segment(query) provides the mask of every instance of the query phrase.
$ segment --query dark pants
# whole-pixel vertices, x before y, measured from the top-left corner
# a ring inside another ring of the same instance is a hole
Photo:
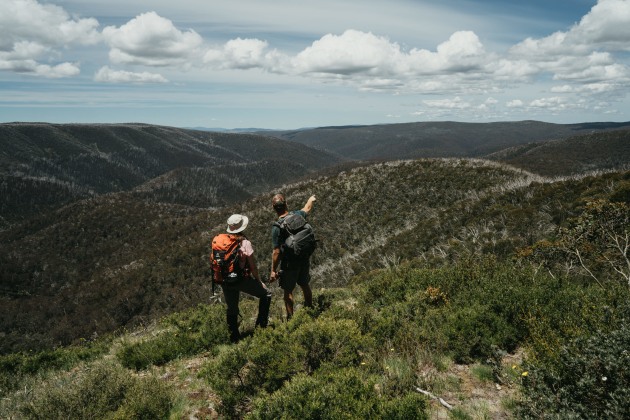
[[[239,337],[238,321],[240,292],[243,292],[255,297],[259,298],[258,317],[257,315],[256,326],[266,327],[268,323],[268,319],[271,300],[271,293],[261,281],[251,278],[246,278],[235,284],[224,284],[222,287],[227,308],[226,318],[228,327],[230,331],[230,338],[233,342],[238,341]]]

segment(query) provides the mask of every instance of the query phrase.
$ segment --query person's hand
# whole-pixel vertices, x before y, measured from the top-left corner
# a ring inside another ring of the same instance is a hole
[[[273,283],[276,279],[277,281],[277,276],[278,278],[277,272],[273,271],[271,271],[270,278],[270,283]]]
[[[313,195],[308,199],[308,201],[313,202],[317,201],[316,200],[316,196],[314,195]]]

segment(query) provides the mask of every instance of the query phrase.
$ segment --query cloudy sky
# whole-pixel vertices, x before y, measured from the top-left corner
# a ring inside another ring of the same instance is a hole
[[[72,122],[142,122],[182,127],[263,128],[288,129],[328,125],[373,124],[441,120],[478,122],[532,119],[559,123],[630,120],[630,0],[540,0],[518,1],[496,0],[323,0],[313,1],[291,0],[134,0],[0,0],[0,122],[19,121]]]

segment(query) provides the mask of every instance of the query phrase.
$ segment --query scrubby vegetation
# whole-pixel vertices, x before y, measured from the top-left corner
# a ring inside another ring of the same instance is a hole
[[[276,171],[277,160],[253,160],[241,164],[242,174],[232,165],[223,166],[233,183],[204,183],[211,167],[183,168],[163,175],[131,191],[92,196],[76,202],[63,182],[50,194],[73,202],[49,214],[41,214],[0,232],[0,418],[393,418],[597,418],[628,418],[630,283],[630,172],[614,171],[551,179],[495,162],[464,159],[424,159],[388,162],[354,163],[277,188],[287,174],[300,174],[301,164]],[[321,241],[311,264],[316,307],[302,308],[286,323],[280,290],[274,285],[270,329],[254,329],[257,300],[243,298],[241,305],[241,342],[230,345],[220,295],[211,296],[207,256],[211,236],[225,229],[225,221],[232,212],[250,216],[247,234],[254,244],[261,273],[269,272],[271,211],[269,200],[275,187],[286,193],[290,208],[299,208],[312,193],[319,197],[310,218]],[[242,199],[237,205],[210,209],[197,207],[226,184]],[[270,190],[250,199],[257,188]]]
[[[17,384],[3,391],[2,417],[13,410],[14,418],[60,418],[72,413],[72,418],[123,418],[130,413],[166,418],[194,408],[198,394],[184,387],[192,373],[179,360],[204,355],[197,375],[215,411],[228,418],[367,418],[428,418],[435,407],[418,389],[446,397],[461,418],[475,416],[460,388],[459,379],[446,372],[448,363],[468,364],[472,375],[515,390],[513,400],[500,409],[508,415],[521,418],[560,417],[601,417],[622,418],[628,415],[626,401],[630,379],[627,349],[630,288],[613,281],[603,288],[586,278],[561,277],[489,258],[437,268],[419,268],[414,261],[391,268],[379,269],[353,277],[348,287],[318,290],[315,309],[301,308],[290,322],[280,322],[278,304],[272,312],[275,320],[271,328],[252,330],[256,301],[246,299],[242,306],[244,338],[238,344],[228,345],[222,305],[204,305],[167,317],[159,327],[136,337],[126,334],[104,346],[116,357],[108,362],[75,357],[71,364],[41,363],[42,369],[24,370]],[[526,358],[516,365],[505,365],[503,356],[524,348]],[[61,354],[70,350],[59,349],[52,353]],[[19,356],[11,355],[14,367]],[[35,397],[27,400],[24,390]],[[162,373],[177,368],[177,373]]]

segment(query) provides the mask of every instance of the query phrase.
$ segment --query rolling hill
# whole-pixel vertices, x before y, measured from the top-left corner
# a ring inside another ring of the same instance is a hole
[[[487,157],[546,176],[565,176],[599,170],[609,170],[619,168],[628,168],[630,164],[630,130],[623,129],[572,136],[564,139],[545,142],[537,142],[505,149]]]
[[[136,325],[207,300],[210,294],[208,257],[210,237],[222,230],[229,214],[236,212],[248,214],[252,222],[247,234],[255,243],[262,274],[268,271],[270,248],[268,233],[273,214],[269,206],[269,193],[235,205],[213,210],[156,202],[140,197],[134,192],[122,192],[79,201],[0,233],[0,277],[2,281],[2,312],[3,350],[65,344],[77,339]],[[557,183],[505,165],[486,161],[454,159],[430,159],[426,160],[387,162],[362,166],[282,187],[292,207],[300,207],[310,194],[318,195],[317,211],[311,216],[322,242],[313,262],[313,281],[316,287],[344,286],[353,275],[399,261],[419,258],[429,261],[486,253],[507,257],[519,247],[530,245],[551,232],[575,211],[585,194],[594,194],[593,182],[625,185],[621,175],[607,175],[590,182],[564,181]]]
[[[254,222],[249,230],[258,245],[257,257],[266,273],[269,258],[267,232],[273,214],[268,207],[268,195],[279,188],[287,193],[296,207],[311,193],[319,195],[318,211],[313,217],[322,238],[321,250],[314,258],[314,283],[322,287],[344,285],[352,275],[398,261],[422,257],[426,262],[445,255],[468,255],[478,252],[507,256],[519,247],[528,246],[560,226],[581,199],[582,186],[553,192],[559,183],[538,174],[557,176],[593,170],[623,168],[630,160],[627,130],[605,124],[572,126],[571,130],[612,129],[558,140],[517,146],[490,155],[499,162],[455,159],[439,159],[372,162],[349,161],[294,142],[250,134],[213,133],[138,124],[106,125],[0,124],[2,145],[1,176],[3,229],[0,239],[3,351],[59,344],[145,322],[208,298],[208,236],[219,231],[230,212],[247,212]],[[437,124],[447,131],[471,129],[470,138],[489,132],[488,141],[532,125],[528,140],[554,128],[541,123],[525,122],[517,124],[461,125]],[[403,126],[388,127],[400,135]]]
[[[611,123],[555,124],[536,121],[476,123],[444,122],[427,122],[362,126],[323,127],[311,129],[288,131],[268,131],[264,133],[328,151],[352,159],[364,160],[369,159],[402,159],[432,157],[481,157],[508,148],[529,143],[556,140],[573,136],[610,130],[629,129],[630,123]]]
[[[291,411],[304,418],[322,418],[322,413],[387,418],[494,418],[523,417],[592,418],[605,411],[615,418],[627,418],[628,360],[630,274],[626,270],[630,196],[627,129],[604,123],[576,125],[577,135],[508,147],[490,155],[491,160],[457,157],[359,161],[284,140],[255,135],[205,133],[145,125],[80,125],[12,124],[5,132],[1,161],[4,224],[0,230],[0,418],[77,418],[279,418]],[[270,270],[271,195],[283,191],[291,208],[300,208],[311,194],[318,196],[310,219],[320,240],[311,268],[316,307],[298,309],[292,321],[284,321],[281,291],[273,284],[272,328],[254,329],[256,300],[242,298],[242,341],[228,345],[224,306],[211,292],[208,256],[211,237],[224,230],[228,215],[241,212],[251,218],[246,234],[252,240],[262,276]],[[461,143],[459,153],[477,153],[500,145],[492,133],[479,142]],[[435,148],[448,156],[456,144],[436,137]],[[451,403],[449,415],[438,396]]]
[[[256,135],[215,133],[141,124],[84,124],[6,123],[0,125],[0,192],[3,198],[0,208],[0,229],[14,223],[78,200],[112,192],[129,191],[137,187],[140,196],[151,190],[160,190],[154,196],[169,201],[211,207],[237,202],[265,190],[273,184],[291,180],[333,164],[339,160],[330,154],[273,138]],[[190,174],[204,173],[203,181]],[[167,192],[176,186],[177,194]],[[187,187],[196,191],[184,191]]]

